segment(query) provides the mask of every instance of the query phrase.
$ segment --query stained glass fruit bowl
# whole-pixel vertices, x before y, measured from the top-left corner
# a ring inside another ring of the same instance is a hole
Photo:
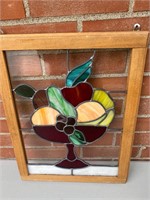
[[[68,73],[66,80],[66,86],[60,89],[55,86],[51,86],[44,90],[37,91],[33,88],[27,85],[21,85],[16,88],[15,91],[18,94],[25,97],[31,98],[34,106],[35,110],[31,117],[31,122],[35,133],[42,138],[47,140],[51,142],[62,143],[66,144],[68,151],[66,158],[55,164],[55,166],[63,168],[82,168],[90,165],[77,157],[75,153],[74,146],[78,146],[79,147],[93,142],[102,136],[113,119],[114,117],[114,104],[110,96],[104,90],[98,89],[94,89],[91,84],[85,82],[90,75],[92,66],[93,56],[85,63],[75,68]]]
[[[66,159],[64,159],[55,166],[57,166],[65,168],[81,168],[87,166],[87,164],[79,159],[77,157],[74,152],[74,146],[70,140],[69,140],[68,136],[69,135],[63,134],[56,129],[55,126],[33,126],[33,128],[36,134],[42,138],[52,142],[61,143],[67,144],[68,154]],[[84,135],[86,143],[87,144],[88,144],[96,140],[102,136],[105,132],[106,131],[106,127],[98,127],[88,126],[90,127],[82,126],[75,126],[75,129],[80,131],[85,134]],[[81,141],[82,143],[82,140]]]

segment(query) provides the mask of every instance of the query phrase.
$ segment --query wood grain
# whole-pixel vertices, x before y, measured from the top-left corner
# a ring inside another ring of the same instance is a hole
[[[125,179],[123,178],[127,178],[128,174],[130,159],[131,154],[132,150],[132,145],[134,137],[134,133],[137,119],[137,115],[139,106],[140,96],[142,84],[144,69],[146,56],[147,48],[136,48],[132,50],[131,57],[131,61],[129,70],[128,81],[127,79],[128,85],[127,94],[126,98],[125,111],[123,121],[123,129],[121,146],[119,162],[119,177]]]
[[[21,176],[23,180],[58,181],[88,182],[97,182],[118,183],[122,183],[126,182],[128,174],[130,158],[131,154],[137,115],[143,76],[144,67],[146,55],[147,48],[148,32],[110,32],[100,33],[68,33],[46,34],[33,34],[11,35],[0,35],[0,49],[3,51],[0,51],[0,80],[1,82],[0,87],[8,124],[14,148],[16,158]],[[131,60],[129,73],[128,80],[128,90],[126,100],[125,111],[123,125],[123,134],[122,138],[120,155],[119,160],[119,173],[117,177],[105,176],[79,176],[39,175],[29,175],[27,167],[27,160],[24,146],[20,130],[20,126],[16,110],[16,108],[11,89],[10,81],[6,63],[4,54],[3,50],[31,50],[38,49],[36,50],[57,49],[91,49],[94,48],[131,48],[132,50]]]
[[[0,86],[0,90],[4,107],[7,120],[7,122],[13,145],[16,159],[18,164],[18,166],[21,176],[27,176],[28,174],[27,164],[27,160],[24,146],[19,124],[18,118],[14,101],[11,88],[10,81],[6,64],[4,52],[0,51],[0,82],[1,80]]]
[[[27,180],[32,181],[30,180],[39,181],[51,181],[68,182],[90,182],[97,183],[95,182],[108,183],[125,183],[126,181],[126,179],[110,176],[77,176],[61,175],[30,175],[28,176],[21,176],[22,180]]]
[[[76,49],[107,48],[130,48],[145,47],[147,43],[148,32],[144,31],[142,32],[109,32],[81,33],[65,33],[43,34],[20,34],[0,35],[0,44],[1,42],[0,49],[3,50],[31,50],[38,49],[42,50],[51,49]]]

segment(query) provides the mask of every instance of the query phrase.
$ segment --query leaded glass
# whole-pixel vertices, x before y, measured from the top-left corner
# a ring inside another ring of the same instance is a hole
[[[76,106],[81,103],[85,101],[87,101],[91,99],[93,92],[92,86],[89,84],[85,82],[81,82],[83,83],[80,83],[75,86],[70,88],[66,87],[61,90],[62,94],[66,100],[72,104],[74,106]]]
[[[18,86],[14,89],[14,90],[16,94],[21,96],[24,97],[28,98],[32,98],[35,93],[35,89],[34,89],[30,86],[24,84],[23,86],[23,84]]]
[[[55,86],[50,86],[43,90],[37,90],[28,85],[20,85],[15,88],[15,93],[21,96],[31,99],[35,110],[31,117],[32,126],[35,133],[40,137],[50,142],[59,143],[65,144],[68,150],[67,156],[62,160],[54,164],[56,167],[70,169],[75,169],[82,168],[90,166],[90,164],[81,159],[76,155],[74,147],[76,146],[79,147],[90,144],[98,139],[103,135],[113,119],[115,114],[114,109],[114,103],[112,99],[109,94],[105,91],[100,89],[94,89],[92,85],[87,82],[92,70],[94,55],[84,63],[76,67],[71,71],[69,71],[66,77],[66,86],[62,88],[59,88]]]
[[[37,91],[33,97],[33,105],[35,109],[40,108],[38,107],[48,106],[48,101],[47,97],[46,90],[40,90],[38,91]]]

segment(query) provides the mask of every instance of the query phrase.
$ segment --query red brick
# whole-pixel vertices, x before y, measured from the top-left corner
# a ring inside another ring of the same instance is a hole
[[[119,114],[118,115],[122,114],[123,100],[121,99],[116,99],[114,100],[115,106],[115,114]]]
[[[26,129],[24,128],[31,129],[32,129],[32,127],[31,123],[30,118],[21,118],[20,120],[21,128]]]
[[[150,147],[146,147],[146,149],[143,149],[142,152],[141,157],[143,158],[147,158],[145,157],[150,158]]]
[[[65,145],[66,144],[61,143],[51,142],[52,146],[57,147],[61,147]]]
[[[63,2],[60,0],[55,1],[53,0],[49,1],[29,0],[29,2],[31,14],[32,17],[47,16],[59,16],[74,15],[85,14],[100,13],[117,12],[128,11],[129,2],[128,0],[124,1],[113,0],[110,4],[110,1],[98,0],[99,1],[86,0],[78,1],[74,0],[70,1],[66,0],[63,0]]]
[[[139,152],[140,148],[141,147],[133,147],[132,150],[131,158],[136,158]]]
[[[116,98],[121,97],[125,98],[126,94],[126,92],[116,92],[112,91],[111,93],[111,91],[109,92],[112,98]]]
[[[135,145],[142,145],[142,144],[146,145],[150,145],[150,134],[148,133],[135,133],[134,144]],[[114,145],[118,146],[119,145],[120,147],[121,142],[122,134],[118,133],[117,135],[116,133],[116,144]],[[143,131],[146,131],[144,129],[143,127]]]
[[[150,114],[150,98],[141,98],[139,108],[139,113],[138,111],[139,115],[146,114]]]
[[[113,133],[110,133],[106,132],[102,137],[98,139],[94,142],[88,145],[89,147],[92,146],[108,145],[112,145],[113,137],[114,136]]]
[[[40,33],[53,33],[58,32],[56,33],[63,32],[76,32],[77,30],[77,23],[75,22],[63,22],[57,23],[53,22],[55,23],[40,24],[28,25],[21,25],[9,26],[5,26],[1,27],[1,30],[6,34],[17,34]]]
[[[13,158],[15,157],[14,153],[13,148],[1,148],[0,151],[0,158],[5,158],[7,159],[10,158],[8,159]]]
[[[125,51],[105,51],[103,52],[96,52],[96,54],[94,60],[92,73],[94,74],[107,73],[123,73],[125,70],[126,64],[126,60],[127,52]],[[46,54],[48,55],[44,55],[45,67],[47,75],[58,75],[67,74],[67,69],[66,54]],[[93,52],[87,53],[70,53],[69,56],[69,68],[72,69],[75,67],[80,65],[85,62],[91,57]]]
[[[34,55],[30,56],[25,55],[27,56],[18,55],[20,56],[14,55],[9,55],[7,61],[8,59],[8,64],[11,76],[38,76],[42,75],[42,71],[40,63],[40,61],[39,57]]]
[[[93,86],[93,87],[97,88],[101,88],[109,91],[125,91],[126,89],[126,78],[124,77],[111,77],[107,78],[90,78],[89,81]]]
[[[149,47],[147,54],[146,60],[145,69],[144,71],[146,72],[150,72],[150,49]]]
[[[18,101],[20,102],[16,102],[18,113],[20,117],[23,117],[30,116],[34,111],[33,105],[31,101],[20,101],[22,102]]]
[[[83,147],[83,157],[86,158],[99,158],[104,157],[111,158],[115,158],[119,156],[119,147],[114,147],[108,146],[110,147]]]
[[[66,148],[60,147],[62,148],[58,147],[60,148],[51,148],[53,147],[46,149],[41,148],[35,149],[37,148],[27,148],[26,150],[28,159],[38,158],[39,159],[51,158],[54,159],[58,158],[62,158],[66,157],[66,152],[67,154]]]
[[[67,72],[67,67],[66,58],[66,54],[47,54],[49,55],[44,55],[45,69],[47,75],[61,75],[65,74],[66,76]]]
[[[150,10],[150,1],[148,0],[135,0],[134,9],[132,10],[137,11],[146,11]]]
[[[13,85],[14,89],[17,85],[22,84],[26,84],[30,85],[36,89],[37,90],[41,89],[45,89],[51,85],[54,85],[59,87],[63,87],[65,84],[65,80],[63,79],[52,79],[48,80],[19,80],[11,82],[13,83]],[[16,97],[20,99],[22,99],[17,96]]]
[[[136,131],[149,131],[150,129],[150,118],[141,118],[143,117],[137,119]]]
[[[8,132],[6,133],[10,132],[8,130],[7,121],[5,120],[0,120],[0,132],[4,133]]]
[[[12,146],[12,144],[11,140],[10,135],[0,135],[0,146]]]
[[[18,19],[25,18],[25,12],[22,0],[16,1],[18,0],[1,0],[0,2],[1,12],[0,16],[0,20]]]
[[[93,21],[84,21],[83,24],[83,31],[88,31],[86,32],[95,31],[132,31],[135,23],[137,23],[141,24],[141,30],[146,31],[144,30],[149,30],[150,26],[149,25],[149,17],[144,17],[140,18],[134,18],[116,19],[101,20]]]
[[[150,94],[150,77],[148,76],[144,76],[143,78],[143,82],[142,86],[141,97],[142,95],[145,96],[149,96]]]
[[[117,118],[115,117],[109,127],[111,129],[122,129],[123,125],[122,126],[123,122],[123,119],[121,118]]]
[[[115,73],[123,73],[125,70],[126,65],[127,51],[97,51],[95,55],[93,65],[92,74],[97,74],[108,73],[106,74]],[[89,52],[91,53],[70,53],[69,58],[70,63],[70,68],[74,68],[76,66],[80,65],[85,62],[91,57],[93,52]]]
[[[40,146],[44,146],[42,147],[48,146],[48,147],[52,144],[50,142],[45,140],[41,138],[37,135],[34,133],[32,135],[31,131],[30,133],[26,134],[23,136],[25,145],[27,146],[25,147],[31,147],[31,146],[35,147]]]
[[[150,145],[150,134],[148,133],[136,133],[134,139],[134,145]]]
[[[123,134],[119,133],[117,134],[116,135],[116,140],[115,144],[116,146],[120,146],[121,144],[122,135]]]
[[[0,102],[0,117],[5,117],[5,114],[3,104],[4,103]]]

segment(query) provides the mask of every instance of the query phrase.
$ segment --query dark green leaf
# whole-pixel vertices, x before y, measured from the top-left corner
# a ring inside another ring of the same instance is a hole
[[[20,85],[15,88],[14,91],[17,95],[19,95],[23,97],[30,98],[32,98],[36,91],[34,90],[36,89],[34,89],[30,86],[23,84],[25,85]]]

